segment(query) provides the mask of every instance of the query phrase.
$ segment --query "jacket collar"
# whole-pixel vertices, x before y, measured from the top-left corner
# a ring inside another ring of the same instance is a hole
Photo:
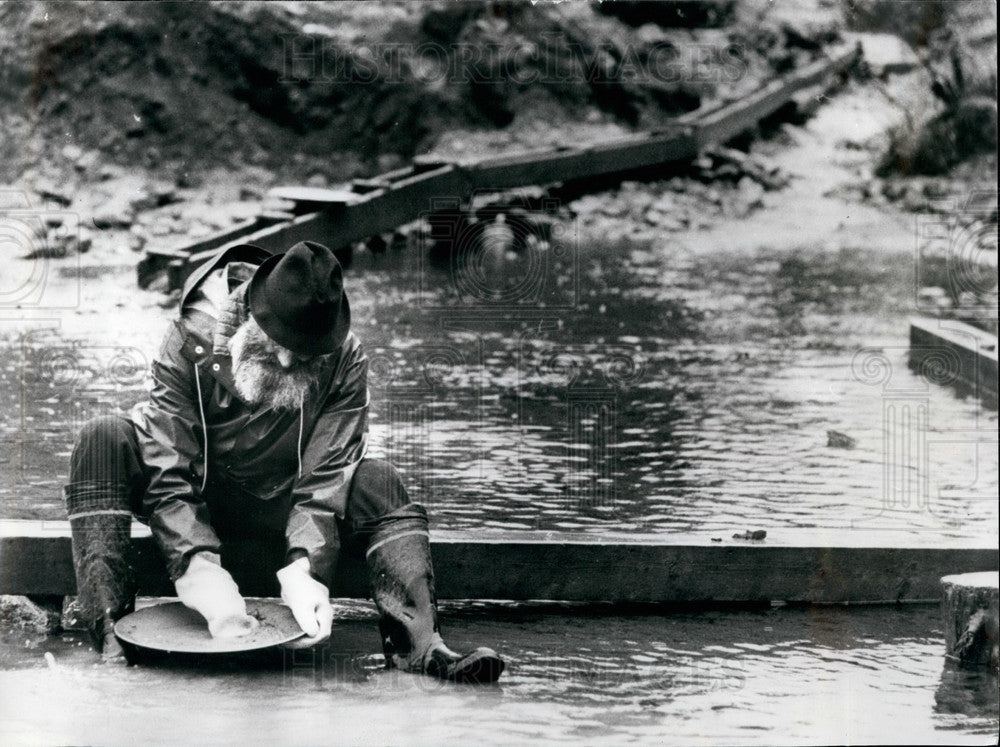
[[[268,251],[251,244],[242,244],[234,246],[224,247],[220,249],[206,261],[194,270],[185,282],[180,299],[180,305],[182,309],[191,292],[198,287],[205,278],[213,271],[231,262],[244,262],[254,265],[259,265],[272,254]]]
[[[247,304],[247,294],[249,286],[249,277],[236,290],[227,297],[219,319],[215,323],[213,333],[211,375],[231,394],[242,400],[236,389],[233,376],[230,343],[235,332],[246,320],[248,315]]]
[[[230,347],[231,337],[247,317],[246,296],[250,281],[256,268],[256,263],[248,263],[238,259],[234,251],[220,255],[218,261],[211,261],[199,268],[189,281],[182,295],[181,308],[188,332],[182,351],[185,357],[199,367],[200,371],[220,383],[229,394],[244,402],[234,385]],[[199,287],[214,296],[212,305],[217,309],[217,317],[186,303]],[[223,283],[209,291],[206,280],[212,272],[223,267]]]

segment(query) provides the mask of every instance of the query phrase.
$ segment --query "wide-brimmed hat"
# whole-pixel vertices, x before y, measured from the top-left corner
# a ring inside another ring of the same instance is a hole
[[[249,312],[264,332],[278,344],[300,355],[321,355],[334,352],[340,348],[347,336],[350,325],[350,311],[347,297],[344,291],[342,267],[330,249],[318,243],[307,241],[296,244],[284,253],[271,256],[260,265],[251,280],[249,291]]]

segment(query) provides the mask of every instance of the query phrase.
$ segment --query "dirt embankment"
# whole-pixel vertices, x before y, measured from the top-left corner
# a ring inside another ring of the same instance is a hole
[[[775,74],[809,62],[837,33],[833,15],[777,14],[765,0],[705,0],[703,17],[665,15],[666,5],[533,4],[520,2],[338,3],[136,3],[10,4],[0,6],[0,128],[0,182],[13,185],[0,208],[46,205],[73,215],[77,226],[39,226],[39,243],[59,254],[65,246],[60,235],[77,236],[67,249],[94,250],[107,261],[127,261],[147,245],[172,245],[198,238],[257,212],[266,189],[281,181],[325,185],[385,171],[422,152],[463,156],[590,141],[657,126],[707,101],[738,96]]]
[[[822,36],[813,25],[792,29],[762,20],[753,27],[733,24],[733,2],[705,1],[714,12],[701,29],[671,27],[662,14],[633,9],[624,22],[595,4],[461,3],[141,3],[12,4],[0,8],[4,140],[0,178],[9,181],[32,169],[44,172],[68,166],[63,148],[69,145],[85,154],[84,168],[99,160],[131,169],[155,169],[161,178],[191,182],[217,167],[238,169],[250,164],[297,180],[318,174],[334,181],[387,169],[432,146],[442,133],[458,129],[493,131],[536,121],[555,129],[575,124],[625,128],[652,127],[711,98],[736,94],[775,71],[792,67],[813,55]]]

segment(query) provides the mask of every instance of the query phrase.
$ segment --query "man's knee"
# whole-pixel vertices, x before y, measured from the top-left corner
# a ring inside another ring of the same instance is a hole
[[[142,470],[138,444],[131,421],[120,415],[97,416],[84,424],[78,434],[71,457],[68,489],[67,496],[75,486],[84,491],[113,486],[130,494],[142,480]]]
[[[106,451],[117,451],[126,446],[130,446],[133,440],[127,430],[131,425],[130,421],[119,415],[105,415],[91,418],[82,427],[77,436],[74,448],[74,456],[79,452],[85,452],[100,449]]]
[[[379,459],[365,459],[358,465],[353,478],[348,498],[343,548],[349,553],[359,558],[364,558],[366,547],[380,535],[386,536],[403,532],[421,531],[426,533],[428,521],[425,509],[419,504],[411,502],[399,473],[389,462]]]
[[[349,507],[354,509],[352,513],[362,513],[370,517],[377,517],[388,513],[411,503],[400,475],[394,466],[385,460],[365,458],[360,462],[354,474],[348,499]]]

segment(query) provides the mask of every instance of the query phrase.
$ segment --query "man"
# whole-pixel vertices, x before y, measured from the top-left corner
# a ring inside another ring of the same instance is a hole
[[[458,681],[491,682],[501,675],[505,663],[487,647],[463,656],[447,649],[438,631],[426,512],[408,499],[398,473],[387,462],[366,458],[368,397],[366,356],[350,328],[350,310],[338,261],[326,246],[304,241],[275,256],[248,244],[222,251],[192,274],[183,292],[179,319],[173,324],[152,367],[154,384],[149,401],[134,409],[131,418],[98,418],[84,426],[73,452],[66,500],[72,531],[80,610],[97,646],[109,656],[121,652],[111,630],[114,621],[132,609],[135,591],[126,559],[132,514],[148,522],[181,602],[203,615],[213,637],[242,636],[256,627],[230,571],[226,550],[251,540],[264,549],[264,563],[306,636],[298,645],[317,645],[330,636],[333,615],[328,590],[340,552],[366,558],[387,665]]]

